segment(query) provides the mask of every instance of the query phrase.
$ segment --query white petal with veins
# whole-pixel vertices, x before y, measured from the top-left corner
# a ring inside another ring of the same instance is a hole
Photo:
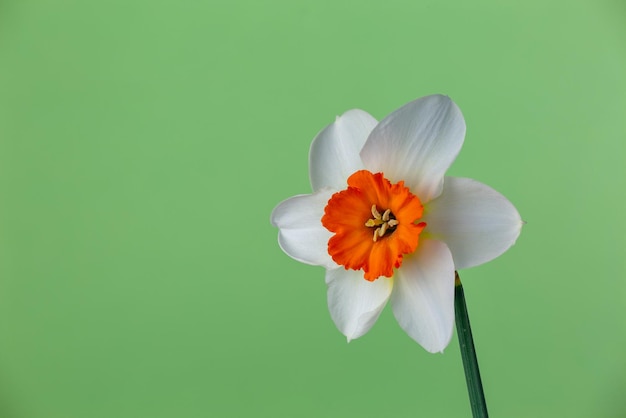
[[[441,352],[447,345],[451,338],[454,321],[454,296],[455,274],[454,264],[449,249],[443,242],[427,239],[421,241],[415,253],[405,259],[402,265],[396,272],[394,276],[394,286],[391,301],[394,314],[399,324],[405,332],[429,352]]]
[[[338,329],[347,337],[348,341],[355,339],[363,335],[373,326],[383,309],[391,293],[392,287],[392,279],[382,277],[372,282],[365,280],[362,271],[346,270],[342,267],[326,271],[326,281],[328,288],[327,298],[330,314]]]
[[[461,111],[447,96],[439,95],[424,97],[409,103],[392,113],[380,122],[372,131],[360,154],[366,169],[372,172],[382,172],[391,182],[405,181],[405,185],[425,203],[439,195],[441,191],[445,172],[457,156],[463,143],[465,134],[465,123]]]
[[[312,194],[295,196],[280,203],[273,211],[271,215],[271,223],[279,229],[278,241],[281,248],[286,254],[298,261],[309,264],[323,266],[327,268],[336,268],[337,266],[328,253],[328,241],[333,234],[321,224],[321,219],[324,213],[324,208],[334,191],[326,188]]]
[[[355,109],[346,112],[341,116],[337,117],[336,121],[320,132],[312,142],[309,155],[309,176],[314,191],[324,187],[329,187],[339,190],[347,187],[346,181],[349,176],[363,167],[359,154],[369,134],[377,123],[376,119],[364,111]]]
[[[450,249],[457,269],[472,267],[489,261],[500,255],[513,245],[520,233],[523,223],[518,212],[511,202],[492,188],[472,179],[462,178],[446,177],[442,194],[436,199],[428,203],[425,208],[425,216],[421,219],[427,223],[426,230],[430,237],[444,241]]]

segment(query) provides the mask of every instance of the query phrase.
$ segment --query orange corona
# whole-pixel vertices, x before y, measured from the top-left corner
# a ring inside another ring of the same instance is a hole
[[[403,255],[413,253],[417,248],[420,234],[427,225],[423,222],[418,222],[423,212],[423,207],[418,197],[411,193],[403,181],[393,184],[380,173],[373,173],[361,169],[348,178],[348,188],[334,194],[328,202],[321,220],[324,227],[335,234],[328,241],[328,251],[333,260],[347,269],[363,270],[365,280],[374,281],[381,276],[393,277],[393,269],[401,266]]]

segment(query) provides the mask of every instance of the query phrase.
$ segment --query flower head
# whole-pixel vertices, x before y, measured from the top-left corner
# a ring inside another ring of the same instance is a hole
[[[279,228],[279,244],[285,253],[301,262],[325,267],[329,309],[336,326],[350,340],[364,335],[373,325],[389,299],[396,319],[407,334],[431,352],[443,351],[451,338],[454,319],[454,282],[456,270],[481,264],[500,255],[514,243],[520,233],[522,222],[516,209],[505,197],[482,183],[466,178],[443,177],[458,153],[465,137],[465,123],[459,108],[446,96],[433,95],[410,102],[378,122],[365,111],[349,110],[316,136],[310,150],[310,176],[313,194],[295,196],[280,203],[271,215],[272,224]]]

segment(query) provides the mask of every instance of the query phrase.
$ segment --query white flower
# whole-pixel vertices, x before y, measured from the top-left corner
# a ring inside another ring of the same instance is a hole
[[[280,203],[271,214],[271,223],[279,228],[279,245],[287,255],[304,263],[323,266],[326,270],[327,296],[331,317],[340,331],[350,340],[362,336],[372,327],[389,299],[398,322],[408,335],[430,352],[442,351],[450,341],[454,320],[454,300],[455,270],[479,265],[500,255],[516,241],[523,223],[515,207],[503,196],[486,185],[467,178],[443,177],[460,150],[465,136],[465,123],[459,108],[447,96],[433,95],[410,102],[379,122],[363,110],[349,110],[318,134],[310,148],[310,179],[314,193],[295,196]]]

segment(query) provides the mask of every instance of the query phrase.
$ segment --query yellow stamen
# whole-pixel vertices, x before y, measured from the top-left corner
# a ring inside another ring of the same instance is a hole
[[[380,230],[379,235],[381,238],[384,235],[387,230],[389,226],[389,222],[385,223],[378,229]]]
[[[387,208],[381,216],[380,212],[377,209],[375,204],[371,206],[371,211],[373,218],[366,221],[365,226],[370,227],[378,227],[374,230],[373,237],[373,241],[377,242],[378,238],[383,236],[387,233],[390,228],[394,228],[400,223],[395,219],[391,219],[391,210]]]
[[[371,211],[374,218],[380,220],[381,218],[381,216],[377,209],[375,204],[373,205],[372,206]]]

